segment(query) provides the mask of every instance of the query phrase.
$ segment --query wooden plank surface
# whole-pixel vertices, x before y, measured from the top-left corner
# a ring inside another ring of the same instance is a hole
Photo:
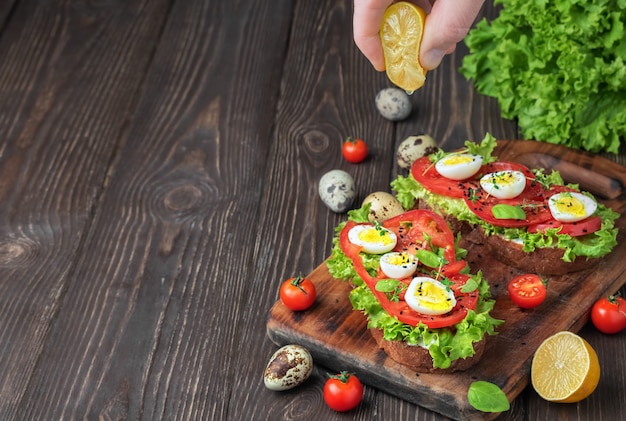
[[[11,12],[17,3],[18,0],[6,0],[0,3],[0,28],[3,28],[6,23],[8,22],[9,16]]]
[[[376,388],[367,386],[363,403],[348,415],[332,412],[320,398],[327,368],[318,364],[307,384],[286,394],[265,389],[260,375],[276,346],[266,337],[266,316],[277,298],[278,284],[288,275],[311,272],[328,254],[333,228],[344,216],[330,213],[317,198],[317,181],[328,169],[341,168],[355,175],[360,200],[371,191],[385,189],[399,171],[392,153],[407,134],[431,133],[446,149],[461,145],[465,139],[480,139],[487,130],[502,139],[518,138],[517,123],[501,119],[496,101],[478,95],[457,70],[467,49],[462,45],[429,75],[427,86],[411,97],[415,110],[408,120],[392,124],[377,113],[373,100],[379,89],[390,85],[384,74],[376,73],[353,45],[351,0],[247,0],[228,2],[217,0],[11,0],[0,2],[0,357],[0,419],[299,420],[440,420],[444,417]],[[622,396],[626,386],[626,368],[622,360],[607,357],[626,353],[624,336],[608,337],[588,328],[586,335],[607,368],[597,394],[579,405],[557,406],[541,401],[527,388],[515,401],[505,420],[569,418],[577,414],[626,414]],[[362,136],[371,146],[371,158],[358,166],[347,164],[338,153],[342,139],[349,135]],[[486,4],[482,15],[495,16],[493,4]]]
[[[0,327],[2,357],[0,361],[0,419],[30,419],[63,418],[59,412],[48,411],[50,405],[63,404],[71,393],[61,399],[53,398],[64,383],[61,365],[41,363],[59,351],[78,361],[83,357],[75,348],[64,346],[73,343],[70,336],[57,345],[49,343],[49,337],[61,308],[74,309],[74,303],[63,303],[75,275],[85,285],[85,279],[76,272],[83,245],[118,142],[127,122],[125,116],[131,111],[162,21],[167,17],[164,2],[134,2],[98,10],[98,5],[21,1],[12,11],[0,38],[0,92],[0,138],[2,142],[0,162],[0,228],[2,245]],[[46,391],[38,388],[38,380],[49,369],[52,390]],[[71,321],[67,331],[80,335],[85,333]],[[47,409],[37,413],[37,404]]]
[[[616,224],[619,228],[618,245],[602,262],[584,271],[549,277],[548,297],[541,306],[531,311],[519,309],[509,298],[506,288],[509,279],[522,272],[498,261],[486,251],[469,243],[461,245],[468,248],[467,260],[473,273],[480,270],[489,282],[496,304],[492,313],[493,317],[506,321],[497,330],[499,334],[488,339],[486,350],[479,363],[466,371],[449,374],[418,374],[387,357],[367,332],[366,318],[353,310],[348,298],[350,287],[348,283],[334,280],[323,263],[307,276],[318,288],[320,299],[311,310],[294,314],[278,301],[271,310],[267,326],[268,336],[279,345],[294,343],[302,344],[310,350],[315,360],[335,370],[346,369],[356,373],[366,383],[402,398],[458,420],[491,419],[489,415],[474,410],[467,401],[467,391],[472,381],[483,380],[498,384],[511,402],[528,385],[530,364],[535,350],[544,339],[558,331],[567,330],[578,332],[588,320],[588,310],[598,298],[611,294],[624,284],[626,244],[626,219],[620,218]],[[620,186],[626,185],[626,169],[600,157],[579,154],[574,151],[543,143],[527,142],[501,142],[495,153],[501,160],[524,161],[532,168],[552,157],[578,169],[567,182],[584,182],[607,174]],[[626,192],[621,190],[619,197],[601,201],[618,213],[626,212]]]
[[[63,296],[52,326],[48,328],[45,348],[29,381],[19,416],[25,419],[212,419],[215,414],[227,414],[229,388],[215,379],[226,378],[235,370],[240,325],[229,320],[243,317],[236,302],[245,300],[245,280],[250,269],[232,270],[250,259],[252,248],[245,255],[238,245],[254,242],[254,230],[232,230],[247,213],[255,214],[264,162],[256,158],[267,154],[282,60],[291,7],[288,2],[177,2],[173,4],[133,1],[124,14],[113,2],[101,10],[76,11],[76,19],[95,19],[105,26],[94,40],[84,40],[85,54],[126,66],[133,64],[110,56],[115,52],[152,59],[147,74],[137,64],[140,78],[122,88],[142,91],[141,98],[133,97],[132,122],[122,118],[117,124],[128,126],[102,141],[115,150],[98,162],[110,165],[107,173],[97,172],[101,195],[95,205],[88,232],[81,240],[79,257],[62,284]],[[120,24],[112,27],[116,34],[105,32],[115,17],[128,19],[127,33]],[[68,132],[68,136],[79,142],[84,125]],[[87,67],[95,79],[105,62]],[[125,42],[139,43],[142,51],[127,50]],[[102,108],[108,104],[84,98],[85,103]],[[102,118],[86,115],[84,121],[102,122]],[[273,31],[260,32],[263,25],[272,25]],[[75,158],[70,161],[82,165],[86,160]],[[66,115],[73,115],[78,109],[67,109]],[[103,80],[113,82],[113,77],[105,74]],[[228,352],[215,353],[216,345]],[[214,298],[231,296],[230,302]]]

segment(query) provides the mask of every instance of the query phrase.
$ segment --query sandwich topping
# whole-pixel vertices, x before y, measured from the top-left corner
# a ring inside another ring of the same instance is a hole
[[[448,155],[437,161],[435,165],[435,168],[438,173],[451,180],[463,180],[472,176],[478,172],[482,164],[482,156],[460,153]]]
[[[368,225],[354,225],[347,233],[350,243],[363,248],[366,253],[375,254],[382,254],[393,250],[397,243],[397,238],[396,234],[389,230],[380,226]]]
[[[486,235],[498,234],[508,239],[520,239],[527,253],[538,247],[558,247],[564,250],[563,260],[571,261],[578,256],[601,257],[609,253],[616,244],[617,231],[614,222],[619,215],[598,202],[590,193],[580,191],[577,185],[565,184],[557,170],[546,174],[544,169],[532,169],[515,162],[499,161],[491,154],[496,145],[496,139],[488,134],[480,144],[466,142],[466,152],[446,153],[442,151],[414,160],[409,177],[400,176],[391,183],[405,209],[413,207],[415,200],[423,200],[433,209],[465,222],[483,227]],[[473,165],[477,162],[481,163],[476,172],[469,171],[461,175],[471,174],[463,178],[442,169],[449,160],[458,165],[470,165],[462,156],[481,156],[471,161]]]
[[[568,192],[566,193],[559,193],[550,197],[548,203],[551,214],[554,219],[563,222],[577,222],[588,218],[593,215],[597,208],[597,202],[593,199],[580,193],[574,192]]]
[[[361,311],[368,317],[368,327],[382,330],[385,340],[403,342],[428,349],[435,367],[446,369],[455,359],[471,357],[475,353],[473,344],[482,340],[484,336],[495,334],[495,327],[503,322],[489,315],[495,303],[491,298],[488,284],[481,273],[470,274],[467,262],[461,258],[465,251],[456,247],[454,235],[445,220],[433,211],[421,209],[411,210],[386,220],[381,224],[368,222],[369,204],[348,213],[349,220],[338,225],[331,256],[326,262],[330,273],[335,279],[350,280],[354,287],[349,294],[353,309]],[[380,236],[396,239],[392,249],[370,248],[368,243],[378,243]]]
[[[560,206],[561,211],[552,212],[551,208],[557,208],[548,204],[558,201],[550,200],[552,196],[562,197],[564,193],[575,193],[578,197],[583,195],[573,188],[562,186],[546,186],[539,182],[535,174],[522,164],[510,162],[494,162],[484,165],[473,175],[462,180],[451,179],[437,170],[437,164],[433,167],[429,155],[417,160],[412,169],[413,178],[431,192],[452,198],[462,198],[470,210],[481,219],[495,226],[510,227],[527,227],[551,220],[565,222],[577,222],[592,215],[583,213],[584,217],[576,220],[563,216],[568,212],[561,210],[566,206]],[[585,201],[590,209],[595,201],[592,197],[585,196]],[[447,189],[446,184],[451,186]]]
[[[480,187],[489,194],[499,199],[511,199],[520,195],[524,190],[526,186],[526,179],[524,173],[520,171],[507,171],[500,171],[487,174],[480,179]]]
[[[454,236],[444,220],[433,212],[425,210],[412,210],[385,221],[380,228],[367,222],[359,224],[348,220],[339,235],[339,244],[342,251],[351,261],[355,271],[375,296],[385,311],[402,322],[412,326],[422,323],[430,328],[450,327],[464,319],[468,311],[476,308],[479,293],[476,289],[468,291],[466,285],[471,276],[460,273],[466,266],[464,261],[457,262],[454,247]],[[362,232],[375,232],[371,235],[397,238],[393,250],[397,255],[385,255],[381,257],[375,274],[370,274],[363,260],[390,250],[365,248],[364,242],[352,235],[355,231]],[[390,272],[388,265],[389,260],[396,261],[396,266],[416,267],[404,277],[392,278],[385,272]],[[423,276],[412,277],[418,265]],[[420,261],[420,255],[425,257]]]
[[[450,312],[456,305],[456,299],[453,291],[442,283],[432,278],[423,276],[413,278],[405,294],[405,300],[408,306],[417,312],[427,315],[441,315]]]

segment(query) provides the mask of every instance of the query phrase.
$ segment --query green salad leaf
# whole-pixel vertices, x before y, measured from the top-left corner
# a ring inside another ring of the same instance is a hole
[[[469,33],[465,40],[470,52],[464,59],[460,71],[468,79],[472,80],[478,92],[498,99],[503,118],[517,119],[525,138],[565,145],[594,152],[617,153],[626,133],[626,0],[557,0],[553,1],[495,0],[495,4],[501,5],[499,16],[490,22],[483,18]]]

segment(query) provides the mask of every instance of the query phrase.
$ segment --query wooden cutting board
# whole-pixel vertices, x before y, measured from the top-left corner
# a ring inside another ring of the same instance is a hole
[[[506,291],[507,282],[520,271],[504,265],[477,250],[468,250],[468,260],[473,273],[480,269],[490,283],[493,297],[497,300],[492,315],[506,322],[498,328],[499,335],[489,337],[485,353],[479,363],[467,371],[454,374],[417,374],[387,357],[377,346],[366,327],[366,319],[361,313],[352,310],[348,297],[350,287],[348,283],[331,279],[324,262],[308,276],[315,284],[318,292],[317,301],[310,310],[292,313],[278,301],[272,308],[267,323],[267,333],[270,339],[279,346],[292,343],[301,344],[310,350],[315,362],[333,371],[347,370],[356,373],[364,383],[411,402],[458,420],[493,419],[497,414],[482,413],[473,409],[467,401],[467,389],[473,381],[483,380],[498,384],[511,402],[529,383],[531,361],[535,350],[545,338],[561,330],[579,331],[587,321],[592,304],[600,297],[614,293],[626,282],[626,218],[622,217],[616,222],[620,229],[617,248],[593,268],[567,275],[550,277],[547,300],[539,307],[532,310],[521,310],[512,303]],[[626,212],[626,196],[623,188],[626,184],[626,168],[601,157],[572,150],[561,146],[529,141],[500,141],[496,153],[500,160],[516,161],[531,167],[557,168],[567,183],[579,183],[582,189],[594,193],[599,200],[621,214]]]

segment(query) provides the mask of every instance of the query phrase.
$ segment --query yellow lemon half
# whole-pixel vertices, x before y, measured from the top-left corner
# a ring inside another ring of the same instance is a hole
[[[600,376],[600,367],[597,354],[587,341],[572,332],[561,331],[543,341],[536,351],[531,366],[531,383],[538,394],[545,400],[555,402],[578,402],[589,396],[597,387]]]
[[[419,61],[420,48],[426,15],[422,9],[411,3],[399,2],[393,4],[386,9],[380,29],[380,35],[383,51],[387,75],[391,82],[400,88],[404,89],[409,94],[422,87],[425,81],[426,71],[421,65]]]

